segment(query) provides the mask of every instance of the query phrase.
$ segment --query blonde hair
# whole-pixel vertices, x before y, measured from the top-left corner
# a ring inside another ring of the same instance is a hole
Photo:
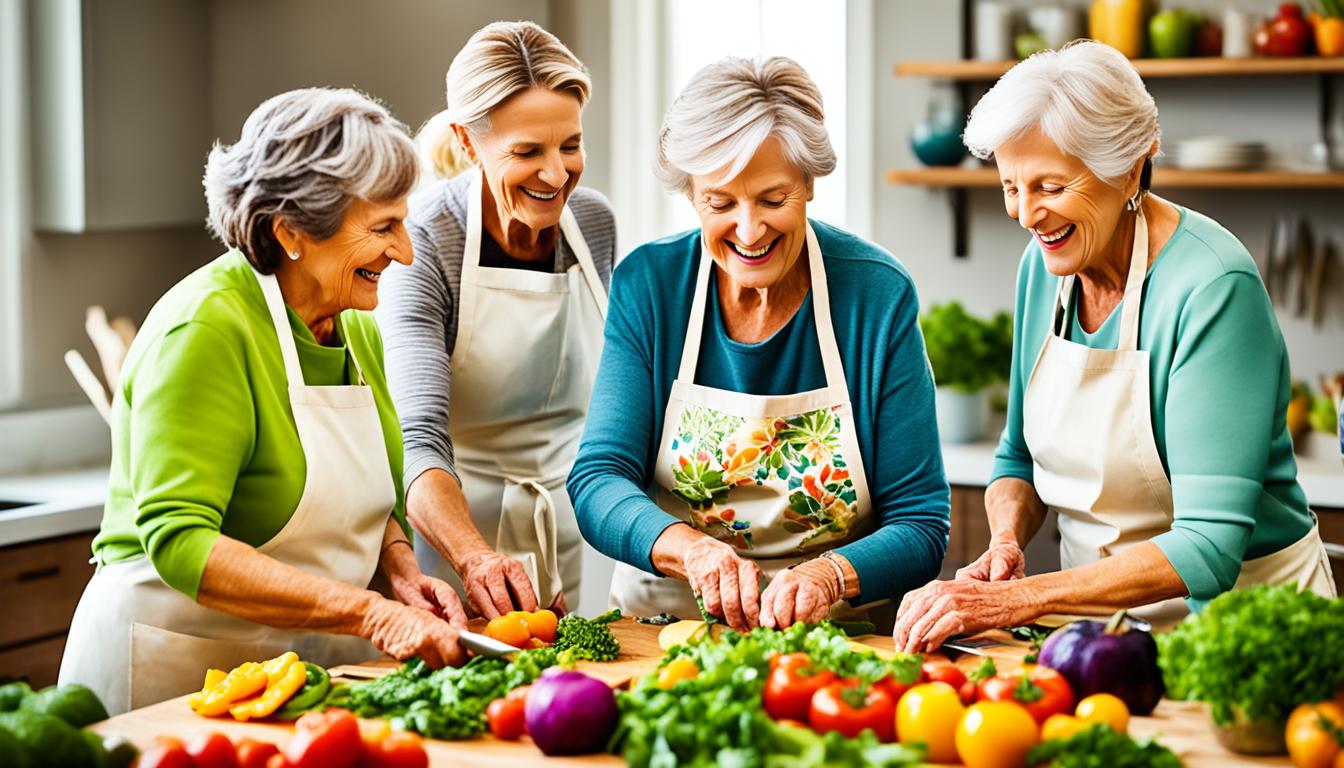
[[[776,56],[761,61],[729,56],[700,69],[674,101],[666,114],[659,136],[658,158],[655,174],[669,191],[691,194],[691,176],[712,174],[727,166],[724,180],[734,178],[750,161],[762,143],[772,135],[780,141],[786,157],[802,171],[809,184],[816,178],[832,173],[837,161],[825,126],[821,92],[803,68],[791,58]]]
[[[1096,177],[1118,186],[1139,160],[1149,154],[1161,135],[1156,104],[1131,62],[1115,48],[1091,40],[1072,43],[1057,50],[1040,51],[1012,68],[982,97],[971,112],[962,140],[974,156],[987,160],[999,146],[1037,128],[1063,152],[1080,159]]]
[[[459,145],[452,130],[452,122],[446,109],[434,115],[418,130],[415,141],[421,167],[421,183],[425,184],[438,179],[451,179],[473,167],[471,160]]]
[[[516,93],[535,87],[571,93],[583,107],[591,93],[591,81],[586,67],[558,38],[533,22],[493,22],[476,32],[452,60],[446,75],[447,108],[443,113],[448,124],[462,125],[475,138],[483,137],[490,131],[489,113]],[[461,151],[451,131],[436,132],[437,138],[429,136],[422,128],[422,153],[432,158],[460,158]]]

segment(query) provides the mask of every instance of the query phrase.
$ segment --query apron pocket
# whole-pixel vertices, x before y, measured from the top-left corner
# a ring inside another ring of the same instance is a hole
[[[136,709],[201,690],[207,669],[213,668],[229,670],[247,661],[262,661],[278,655],[285,650],[280,642],[261,639],[246,641],[217,640],[179,633],[146,624],[132,623],[131,628],[130,679],[130,707]]]

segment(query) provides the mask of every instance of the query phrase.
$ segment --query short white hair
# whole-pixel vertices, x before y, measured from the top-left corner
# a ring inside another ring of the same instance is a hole
[[[406,128],[375,100],[351,89],[307,88],[282,93],[261,103],[246,120],[239,141],[231,145],[215,144],[208,157],[203,180],[210,230],[227,246],[239,249],[259,271],[268,274],[276,269],[285,252],[274,236],[273,223],[277,218],[319,241],[334,235],[354,198],[381,203],[405,196],[414,186],[419,173],[415,148]]]
[[[988,159],[1000,146],[1038,128],[1065,154],[1079,158],[1096,177],[1118,186],[1141,158],[1148,156],[1160,137],[1157,106],[1131,62],[1118,50],[1098,42],[1087,40],[1071,43],[1058,50],[1040,51],[1012,68],[983,96],[972,110],[963,137],[966,146],[977,158]]]
[[[660,131],[656,175],[669,191],[691,194],[691,176],[712,174],[726,168],[722,181],[735,178],[750,161],[762,143],[771,136],[779,140],[786,158],[802,171],[808,183],[834,171],[837,161],[825,125],[821,92],[803,68],[791,58],[776,56],[760,61],[728,56],[705,67],[694,75],[669,108]]]
[[[586,67],[559,39],[533,22],[493,22],[475,33],[453,59],[446,74],[447,113],[451,122],[465,127],[474,138],[488,134],[490,112],[516,93],[536,87],[573,94],[581,107],[587,103],[591,89],[591,81]]]

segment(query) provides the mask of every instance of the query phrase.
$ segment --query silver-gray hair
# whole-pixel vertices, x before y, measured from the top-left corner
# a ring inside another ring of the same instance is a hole
[[[780,55],[760,61],[728,56],[697,71],[669,108],[660,131],[656,175],[669,191],[691,194],[691,176],[713,174],[726,167],[722,182],[735,177],[750,161],[762,143],[771,136],[779,139],[786,157],[802,172],[809,183],[834,171],[837,160],[825,127],[822,95],[814,82],[797,62]]]
[[[1013,67],[983,96],[972,110],[962,140],[974,156],[987,160],[998,147],[1038,127],[1063,153],[1079,158],[1096,177],[1118,187],[1141,159],[1149,154],[1160,137],[1157,106],[1131,62],[1116,49],[1092,40],[1074,42],[1060,49],[1039,52]]]
[[[492,22],[476,32],[452,60],[446,75],[447,112],[451,123],[464,126],[473,137],[479,138],[489,133],[489,113],[513,95],[533,87],[571,93],[583,107],[591,93],[591,81],[586,67],[558,38],[533,22]]]
[[[214,235],[227,246],[240,249],[258,270],[269,275],[285,255],[272,230],[276,218],[313,238],[323,241],[335,234],[350,203],[356,198],[381,203],[405,196],[414,187],[419,172],[415,147],[405,126],[374,100],[351,89],[306,88],[282,93],[263,102],[248,116],[238,142],[227,146],[217,142],[209,154],[203,181],[208,207],[208,224]]]

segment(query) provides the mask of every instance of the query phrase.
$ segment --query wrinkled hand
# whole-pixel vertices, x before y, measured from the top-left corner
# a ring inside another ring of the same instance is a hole
[[[1025,554],[1020,545],[1015,541],[1004,539],[992,540],[987,550],[974,562],[956,571],[956,578],[983,581],[998,581],[1024,578],[1025,574]]]
[[[565,593],[563,590],[558,591],[549,608],[553,612],[562,619],[567,613],[567,603]]]
[[[378,599],[365,614],[360,634],[367,639],[378,649],[398,659],[418,656],[433,668],[449,665],[458,666],[466,661],[466,655],[459,643],[458,630],[449,623],[427,611],[386,599]]]
[[[459,628],[466,628],[467,620],[463,606],[454,589],[445,582],[417,571],[406,575],[398,574],[392,575],[389,579],[393,593],[399,600],[409,606],[427,611]]]
[[[1017,625],[1018,606],[1031,605],[1034,600],[1023,591],[1023,582],[1002,581],[992,582],[964,579],[947,581],[933,581],[921,588],[907,593],[901,603],[893,630],[894,646],[897,651],[912,653],[934,650],[950,637],[957,634],[978,632],[993,628]]]
[[[784,629],[797,622],[817,622],[827,617],[832,607],[841,597],[841,590],[833,568],[817,560],[811,560],[779,573],[769,584],[760,598],[760,622],[762,626],[774,629]]]
[[[485,550],[469,557],[463,562],[460,574],[467,596],[468,602],[473,611],[487,619],[492,619],[514,610],[537,611],[538,601],[530,579],[520,562],[492,550]]]
[[[691,589],[702,597],[707,612],[713,615],[723,617],[730,627],[739,632],[745,632],[759,624],[761,571],[754,562],[740,558],[729,544],[704,536],[688,547],[683,554],[683,568]]]

